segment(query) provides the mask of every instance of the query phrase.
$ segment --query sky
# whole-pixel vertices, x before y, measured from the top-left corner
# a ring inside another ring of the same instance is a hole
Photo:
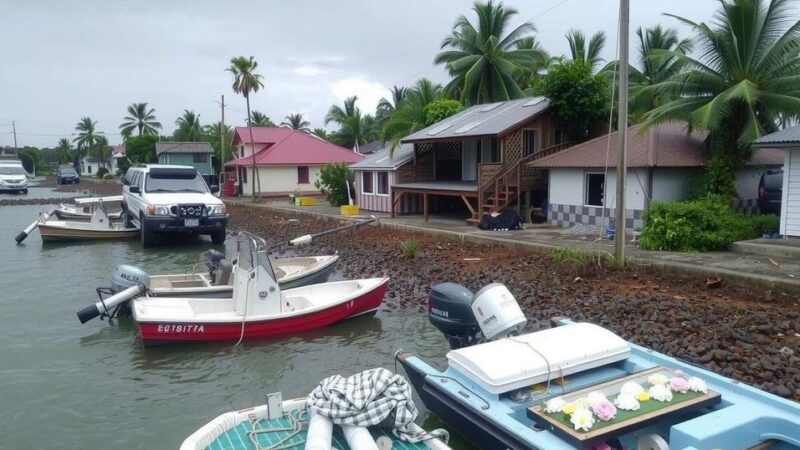
[[[173,132],[175,119],[186,109],[199,113],[203,125],[220,120],[220,96],[225,95],[225,123],[243,125],[246,117],[245,100],[231,91],[232,75],[225,70],[233,56],[253,56],[259,63],[258,70],[264,77],[265,87],[251,97],[251,108],[265,113],[277,124],[289,113],[303,113],[313,127],[324,127],[324,116],[329,107],[357,94],[359,108],[370,113],[393,85],[410,85],[423,76],[445,84],[448,78],[443,68],[432,63],[441,43],[460,14],[473,19],[471,0],[291,0],[230,0],[154,1],[84,0],[72,2],[35,0],[0,0],[3,20],[0,33],[0,146],[13,145],[12,120],[16,122],[18,146],[55,146],[59,137],[73,138],[74,126],[82,116],[90,116],[113,144],[121,141],[118,128],[131,102],[146,102],[153,107],[166,135]],[[533,21],[537,38],[550,53],[557,55],[569,52],[564,34],[574,27],[588,34],[603,30],[609,38],[603,55],[609,60],[615,59],[618,12],[618,0],[507,0],[505,4],[520,11],[512,25]],[[634,52],[634,28],[659,24],[676,27],[684,37],[691,34],[674,19],[663,15],[664,11],[699,21],[710,21],[719,3],[711,0],[631,0],[631,45]]]

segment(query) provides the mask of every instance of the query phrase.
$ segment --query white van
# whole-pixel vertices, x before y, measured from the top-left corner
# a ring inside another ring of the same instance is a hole
[[[0,160],[0,192],[15,192],[27,194],[28,190],[28,182],[27,175],[20,160]]]

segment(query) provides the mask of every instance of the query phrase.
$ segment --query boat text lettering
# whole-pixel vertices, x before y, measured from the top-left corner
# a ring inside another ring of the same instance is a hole
[[[189,325],[167,324],[159,324],[157,328],[157,333],[204,333],[204,325]]]

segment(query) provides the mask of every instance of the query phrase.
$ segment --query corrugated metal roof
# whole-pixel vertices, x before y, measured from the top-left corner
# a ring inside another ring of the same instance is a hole
[[[333,144],[312,135],[288,128],[275,128],[263,127],[253,128],[257,151],[256,155],[256,165],[284,165],[288,166],[299,165],[323,165],[329,162],[335,162],[354,163],[362,160],[364,156],[342,147]],[[231,165],[248,166],[253,163],[250,155],[228,162],[226,166]],[[249,133],[238,133],[239,129],[246,132],[246,128],[237,129],[237,135],[249,136]]]
[[[165,153],[213,153],[213,150],[209,143],[205,142],[156,142],[156,156]]]
[[[475,105],[428,127],[411,134],[402,139],[403,143],[421,142],[443,140],[452,140],[473,137],[497,135],[527,121],[546,110],[549,103],[545,97],[529,97],[519,99],[489,104]]]
[[[394,154],[390,157],[390,151],[388,145],[372,154],[362,161],[353,164],[349,167],[354,170],[372,170],[377,169],[390,170],[394,170],[413,159],[414,155],[414,148],[413,144],[401,144],[395,150]]]
[[[769,134],[755,140],[751,145],[758,147],[774,147],[778,148],[785,147],[796,147],[800,146],[800,125],[795,125],[795,126]]]

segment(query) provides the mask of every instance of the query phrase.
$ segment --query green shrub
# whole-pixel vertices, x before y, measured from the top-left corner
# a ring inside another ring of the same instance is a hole
[[[640,239],[640,248],[648,250],[660,250],[689,252],[718,250],[727,248],[732,242],[760,237],[763,233],[776,231],[778,227],[778,217],[773,215],[760,216],[734,213],[729,202],[722,197],[711,196],[693,201],[666,203],[654,202],[644,214],[645,223]]]
[[[438,122],[463,110],[464,106],[459,101],[450,99],[435,99],[423,108],[423,113],[425,117],[425,126]]]
[[[400,246],[401,256],[408,258],[415,258],[419,251],[421,246],[419,242],[413,237],[411,237],[401,242]]]
[[[104,167],[99,167],[95,175],[98,178],[103,179],[104,176],[109,173],[109,170],[108,169]]]
[[[319,178],[315,182],[315,187],[323,193],[332,206],[339,206],[348,204],[348,190],[347,183],[354,180],[354,175],[345,163],[329,163],[321,168]]]

